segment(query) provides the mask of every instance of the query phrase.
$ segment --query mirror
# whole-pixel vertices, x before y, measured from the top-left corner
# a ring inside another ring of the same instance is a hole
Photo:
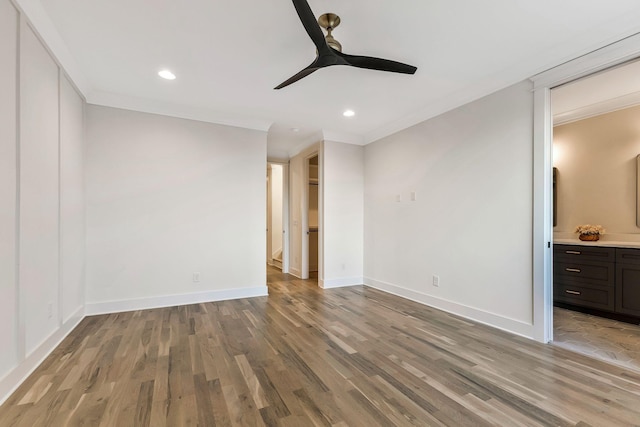
[[[640,228],[640,156],[639,154],[636,158],[636,226]]]
[[[558,175],[556,167],[553,167],[553,227],[557,226],[557,209],[558,211],[557,203],[558,205],[557,196],[557,175]]]

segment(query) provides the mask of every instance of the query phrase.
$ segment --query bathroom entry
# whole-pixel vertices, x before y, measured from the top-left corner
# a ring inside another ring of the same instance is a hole
[[[553,130],[552,149],[554,218],[553,225],[553,339],[554,345],[640,371],[640,311],[632,311],[640,299],[633,292],[640,283],[637,264],[628,260],[640,252],[640,228],[636,215],[638,168],[636,159],[640,151],[640,138],[637,125],[640,115],[640,84],[636,77],[640,71],[640,61],[634,61],[586,77],[552,89]],[[607,232],[601,239],[579,238],[576,229],[587,224],[601,224]]]
[[[309,259],[308,263],[309,269],[309,273],[311,277],[316,277],[318,270],[318,265],[319,241],[318,237],[319,233],[318,208],[319,204],[319,192],[318,157],[317,155],[309,159],[307,177],[308,175],[308,241],[309,248],[308,253]]]

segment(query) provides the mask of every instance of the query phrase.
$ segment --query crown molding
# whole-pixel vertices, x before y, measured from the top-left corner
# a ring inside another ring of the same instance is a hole
[[[100,91],[93,91],[87,97],[87,104],[123,109],[166,116],[210,123],[243,128],[267,132],[273,121],[257,118],[251,118],[244,116],[225,113],[206,108],[181,105],[167,102],[129,96]]]
[[[554,126],[562,125],[616,111],[640,105],[640,91],[619,97],[585,106],[569,111],[554,114]]]
[[[59,66],[69,78],[71,82],[86,100],[87,94],[92,90],[88,80],[82,71],[48,15],[38,0],[12,0],[22,15],[29,22],[30,26],[43,43]]]
[[[534,89],[545,88],[554,88],[605,69],[637,58],[640,54],[640,34],[635,27],[635,32],[622,38],[618,41],[612,40],[611,43],[587,53],[573,60],[566,62],[548,70],[540,73],[530,78],[534,85]]]
[[[323,135],[325,140],[350,144],[357,145],[366,145],[366,141],[363,135],[349,133],[323,129]]]

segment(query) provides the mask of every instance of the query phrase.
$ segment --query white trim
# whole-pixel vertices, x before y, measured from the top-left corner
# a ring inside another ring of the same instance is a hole
[[[59,67],[64,69],[66,74],[69,76],[72,83],[85,98],[90,89],[89,82],[65,43],[39,0],[13,0],[14,3],[25,18],[29,21],[34,32],[43,42],[44,47],[49,51]]]
[[[580,78],[634,59],[640,56],[640,34],[635,34],[626,38],[551,69],[533,76],[531,79],[534,83],[534,89],[543,88],[553,88]]]
[[[108,314],[129,311],[133,311],[190,304],[246,298],[268,296],[268,290],[267,286],[258,286],[249,288],[218,290],[203,292],[142,298],[102,302],[87,302],[85,305],[85,311],[86,315]]]
[[[533,201],[534,205],[533,256],[534,285],[533,290],[535,339],[546,343],[552,338],[553,330],[552,261],[552,249],[545,247],[552,242],[551,195],[551,183],[553,124],[550,97],[550,90],[555,87],[635,59],[640,57],[640,34],[635,34],[626,38],[530,78],[534,85],[534,176]]]
[[[70,314],[67,318],[62,320],[63,325],[69,322],[73,321],[73,319],[77,317],[82,313],[82,317],[83,319],[85,314],[84,312],[85,308],[83,303],[82,305],[78,306],[76,310]]]
[[[227,113],[208,108],[196,107],[184,105],[158,100],[128,96],[101,91],[91,91],[85,95],[88,104],[154,114],[229,126],[268,132],[274,122],[266,118],[252,117],[236,114]],[[349,144],[364,145],[365,141],[363,137],[359,135],[329,130],[323,130],[323,138],[330,134],[332,140]],[[303,142],[292,151],[287,153],[289,157],[293,157],[319,142],[318,136],[314,134],[308,140]]]
[[[290,267],[288,273],[289,274],[299,279],[302,279],[302,275],[300,269],[294,268],[295,267]]]
[[[62,128],[62,110],[62,88],[61,84],[62,74],[60,66],[57,63],[57,155],[57,187],[58,191],[57,198],[58,234],[57,238],[58,244],[58,281],[57,310],[57,322],[60,327],[63,323],[64,280],[63,257],[63,237],[64,233],[62,197]]]
[[[243,116],[220,112],[212,109],[182,105],[178,105],[173,103],[162,101],[115,94],[107,92],[94,91],[86,95],[88,104],[141,112],[204,122],[267,132],[272,124],[272,121],[258,118],[250,118]]]
[[[290,201],[289,174],[289,163],[287,159],[286,163],[281,163],[283,170],[283,184],[282,193],[283,197],[282,204],[282,225],[283,233],[282,240],[283,244],[282,251],[282,261],[280,266],[283,273],[289,273],[290,257],[290,220],[289,222],[290,214],[290,209],[289,205]]]
[[[348,278],[341,278],[333,279],[319,280],[319,287],[325,289],[337,288],[344,287],[360,285],[364,284],[364,280],[363,277],[352,277]]]
[[[23,361],[26,353],[26,314],[25,299],[21,287],[21,275],[20,271],[21,253],[21,194],[22,190],[21,177],[22,172],[21,162],[22,122],[22,81],[21,77],[22,67],[22,36],[23,26],[27,24],[24,16],[18,10],[18,16],[16,42],[16,109],[15,113],[16,117],[16,168],[15,231],[15,280],[16,312],[17,317],[16,326],[16,343],[17,357],[19,361]]]
[[[533,268],[533,322],[535,331],[534,336],[536,340],[545,343],[553,339],[552,317],[553,295],[551,274],[552,270],[552,211],[553,207],[552,192],[552,131],[553,123],[551,117],[551,96],[549,88],[539,88],[534,93],[533,165],[533,234],[532,238]]]
[[[553,125],[556,126],[573,122],[608,113],[640,105],[640,91],[638,91],[611,99],[602,101],[575,109],[554,115]]]
[[[325,183],[324,179],[325,175],[324,167],[325,163],[325,139],[319,143],[318,152],[318,232],[318,286],[323,285],[325,274],[325,261],[324,263],[325,255],[324,250],[325,246],[324,242],[325,234],[324,229],[325,231],[325,203],[324,201]]]
[[[355,134],[344,132],[340,132],[327,129],[322,130],[324,137],[324,139],[333,141],[362,146],[368,143],[362,135]]]
[[[473,321],[517,335],[529,338],[534,338],[534,325],[488,312],[440,298],[418,292],[392,284],[365,277],[364,280],[365,285],[391,294],[423,304]]]
[[[267,162],[266,173],[266,234],[266,258],[268,266],[273,266],[273,251],[272,247],[273,243],[272,216],[272,192],[271,188],[273,184],[272,173],[272,169],[271,164]]]
[[[80,322],[85,317],[81,306],[72,316],[47,338],[12,370],[4,377],[0,381],[0,404],[7,400],[11,395],[27,378],[56,348]]]
[[[459,107],[465,105],[517,83],[523,79],[517,78],[504,82],[492,82],[488,84],[465,88],[447,96],[446,99],[441,99],[396,120],[387,123],[378,128],[367,131],[364,135],[364,145],[371,143],[411,127]]]

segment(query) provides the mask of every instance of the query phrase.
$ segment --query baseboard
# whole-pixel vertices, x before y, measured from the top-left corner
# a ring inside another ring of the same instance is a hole
[[[440,298],[418,292],[395,285],[365,277],[364,282],[367,286],[420,303],[464,318],[502,330],[510,333],[528,338],[535,339],[535,332],[532,324],[509,318]]]
[[[95,315],[158,308],[201,303],[264,296],[268,296],[268,290],[267,286],[260,286],[256,287],[209,291],[204,292],[153,297],[104,302],[86,303],[85,310],[86,315]]]
[[[288,274],[290,274],[296,277],[297,278],[302,279],[302,274],[301,270],[294,268],[290,267],[289,270]]]
[[[0,381],[0,405],[11,396],[11,395],[26,379],[51,353],[81,321],[84,317],[84,308],[81,307],[73,314],[55,331],[11,371],[4,377]]]
[[[329,279],[319,280],[319,286],[324,289],[338,288],[343,287],[359,285],[364,285],[363,277],[353,277],[351,278],[345,278]]]

